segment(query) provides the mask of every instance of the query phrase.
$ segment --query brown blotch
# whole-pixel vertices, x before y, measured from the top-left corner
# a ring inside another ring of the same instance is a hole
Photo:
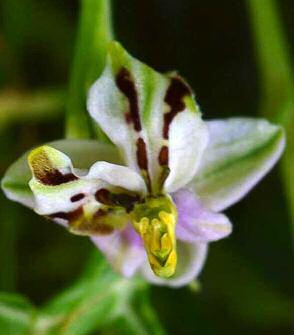
[[[63,174],[59,171],[55,169],[51,169],[53,170],[34,170],[34,174],[35,178],[45,185],[55,186],[58,185],[72,181],[73,181],[79,178],[74,175],[73,173]]]
[[[91,226],[91,230],[94,234],[95,233],[102,235],[106,235],[109,234],[113,232],[114,228],[100,221],[108,214],[106,210],[100,209],[94,214],[93,219],[93,223],[95,223]]]
[[[130,107],[129,113],[126,113],[125,116],[127,123],[131,123],[132,122],[134,126],[134,129],[139,132],[142,129],[140,120],[138,100],[137,92],[135,86],[134,82],[131,76],[131,74],[127,69],[123,67],[118,73],[116,77],[116,84],[120,91],[125,95],[129,102],[129,109]]]
[[[130,212],[133,208],[135,203],[139,201],[140,199],[141,198],[137,195],[132,195],[124,193],[119,193],[121,194],[112,194],[112,199],[115,204],[119,206],[121,206],[125,208],[127,212]]]
[[[89,222],[84,218],[79,222],[76,221],[83,216],[84,212],[82,207],[80,207],[73,211],[67,213],[65,212],[60,212],[54,213],[48,216],[48,217],[53,219],[60,218],[68,221],[71,231],[78,234],[87,235],[97,234],[98,235],[104,235],[112,233],[114,229],[110,226],[104,223],[103,222],[103,218],[108,214],[106,210],[100,209],[94,214],[93,219]]]
[[[51,170],[53,171],[47,172],[40,178],[40,180],[43,184],[48,185],[54,186],[64,184],[62,183],[67,183],[78,179],[78,177],[71,173],[66,174],[62,174],[60,171],[56,170]]]
[[[134,129],[135,131],[140,132],[142,129],[140,117],[139,110],[138,96],[134,81],[131,75],[130,71],[123,67],[118,73],[116,77],[116,84],[120,91],[125,95],[129,102],[129,111],[125,115],[125,119],[128,124],[133,123]],[[137,160],[139,168],[146,171],[146,182],[150,191],[151,185],[150,177],[148,171],[148,163],[147,156],[146,145],[143,139],[139,138],[137,141]]]
[[[108,205],[112,205],[113,203],[111,197],[111,192],[106,189],[100,189],[95,193],[95,197],[97,201],[103,204]]]
[[[54,219],[54,218],[58,218],[66,220],[70,222],[75,220],[81,216],[83,215],[83,209],[84,208],[80,207],[70,212],[58,212],[48,215],[48,217]]]
[[[142,138],[138,138],[137,143],[137,153],[136,151],[138,165],[140,168],[147,171],[148,167],[147,153],[146,146],[146,145],[143,139]]]
[[[170,85],[166,93],[164,101],[170,106],[170,111],[164,115],[163,137],[168,140],[168,135],[171,122],[172,122],[176,115],[185,109],[185,104],[183,100],[185,96],[191,95],[191,90],[187,84],[179,77],[172,77]]]
[[[125,119],[127,123],[127,124],[131,124],[132,122],[132,118],[130,113],[128,112],[126,113],[125,114]]]
[[[134,194],[120,193],[112,193],[106,189],[100,189],[95,193],[95,197],[97,201],[105,205],[110,206],[120,206],[125,208],[128,210],[132,208],[136,202],[140,199],[138,195]]]
[[[168,148],[167,146],[163,146],[160,151],[158,159],[160,165],[163,166],[168,165],[168,160],[169,158],[168,153],[169,155]]]
[[[78,179],[75,175],[71,173],[63,174],[59,171],[58,170],[53,168],[48,158],[45,154],[40,154],[38,157],[31,162],[35,178],[45,185],[49,185],[54,186],[69,182]]]
[[[78,193],[80,194],[77,194],[73,196],[70,198],[71,202],[76,202],[84,198],[85,196],[86,195],[82,193]]]

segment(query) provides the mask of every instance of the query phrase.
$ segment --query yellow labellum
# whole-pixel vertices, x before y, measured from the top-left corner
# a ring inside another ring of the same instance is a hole
[[[170,198],[165,196],[161,196],[159,197],[146,199],[144,203],[136,205],[131,216],[133,219],[133,224],[136,230],[143,239],[149,262],[152,269],[155,274],[160,277],[166,278],[170,277],[175,273],[177,261],[176,247],[175,230],[177,219],[177,214],[176,209]]]

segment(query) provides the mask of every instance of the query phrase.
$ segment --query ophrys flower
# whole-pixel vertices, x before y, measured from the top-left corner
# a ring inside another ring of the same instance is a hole
[[[265,121],[246,118],[236,118],[204,122],[191,89],[177,73],[162,75],[132,57],[117,43],[110,44],[106,69],[89,92],[88,105],[89,113],[115,146],[88,140],[64,140],[36,148],[28,156],[30,174],[23,158],[9,169],[3,181],[3,187],[8,197],[33,208],[36,212],[64,225],[73,233],[91,236],[92,240],[105,254],[114,267],[126,276],[132,276],[138,269],[149,281],[176,286],[187,284],[200,272],[206,256],[208,243],[230,235],[232,227],[229,219],[219,212],[240,199],[265,175],[278,159],[284,147],[284,137],[282,129]]]

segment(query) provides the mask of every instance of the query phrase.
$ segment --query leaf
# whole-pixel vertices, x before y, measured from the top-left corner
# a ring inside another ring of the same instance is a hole
[[[139,279],[128,280],[114,273],[96,251],[89,263],[86,271],[78,281],[37,311],[32,306],[25,298],[11,295],[0,295],[0,325],[6,330],[5,335],[29,334],[34,335],[84,335],[91,334],[95,331],[106,329],[113,329],[119,334],[150,335],[165,335],[164,331],[161,327],[155,313],[150,304],[148,287],[146,283]]]
[[[147,292],[148,288],[147,284],[140,279],[127,280],[112,272],[108,264],[95,253],[86,272],[83,276],[77,283],[47,304],[42,310],[36,325],[37,334],[82,335],[90,334],[96,330],[106,329],[118,324],[121,329],[120,334],[126,334],[125,330],[135,329],[137,335],[164,334],[152,309],[148,300]],[[145,304],[149,312],[135,308],[134,302],[139,301],[139,305]],[[46,324],[50,324],[49,328],[44,328],[44,320],[51,320]]]
[[[111,15],[110,0],[85,0],[81,2],[81,10],[75,51],[69,88],[69,95],[67,103],[66,137],[73,138],[86,138],[90,136],[90,130],[88,124],[88,120],[86,112],[86,97],[88,89],[95,79],[99,78],[105,63],[107,46],[112,37],[112,28]]]
[[[10,294],[6,293],[0,293],[0,325],[1,333],[7,335],[21,335],[28,334],[33,319],[35,315],[35,310],[31,303],[25,298],[19,295]]]
[[[290,213],[292,217],[293,232],[294,234],[294,171],[293,167],[294,161],[294,136],[293,132],[294,122],[294,75],[293,64],[289,47],[289,42],[286,35],[281,16],[279,12],[278,1],[270,0],[247,0],[248,8],[252,25],[253,38],[255,41],[257,58],[261,80],[261,93],[259,111],[260,114],[280,123],[284,126],[287,136],[287,145],[285,154],[282,160],[282,170],[284,183],[284,187],[286,191]]]

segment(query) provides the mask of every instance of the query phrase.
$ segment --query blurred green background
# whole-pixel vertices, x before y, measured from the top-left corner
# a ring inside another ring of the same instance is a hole
[[[151,300],[157,315],[168,334],[187,335],[194,334],[209,335],[222,334],[285,335],[294,334],[294,281],[291,220],[281,176],[281,169],[278,165],[245,199],[226,212],[234,224],[234,232],[231,237],[211,245],[208,260],[200,277],[201,291],[196,293],[188,287],[175,290],[158,287],[151,287]],[[257,46],[254,39],[248,1],[182,0],[117,1],[113,2],[113,17],[115,36],[131,54],[160,71],[178,70],[193,87],[206,119],[234,116],[258,116],[262,89],[262,78],[258,69]],[[8,166],[25,151],[37,144],[63,137],[66,92],[72,62],[79,9],[79,1],[67,0],[1,0],[0,43],[0,126],[1,135],[0,150],[1,162],[0,171],[1,177]],[[75,237],[56,225],[39,217],[29,210],[7,200],[1,193],[0,232],[0,291],[17,293],[28,297],[35,306],[43,306],[47,301],[72,284],[83,270],[94,247],[87,238]],[[290,60],[293,59],[294,35],[294,5],[292,0],[277,1],[278,11],[286,37]],[[117,334],[116,325],[110,323],[104,330],[93,330],[85,334]],[[13,328],[7,328],[3,335],[18,334]],[[274,111],[269,109],[268,116],[272,117]],[[0,315],[4,308],[0,301]],[[265,7],[270,1],[262,0]]]

